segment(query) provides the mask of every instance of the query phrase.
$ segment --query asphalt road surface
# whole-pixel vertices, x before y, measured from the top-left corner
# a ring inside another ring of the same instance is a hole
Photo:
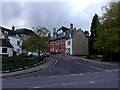
[[[98,62],[91,62],[84,60],[80,59],[79,57],[73,56],[56,55],[52,55],[49,57],[57,59],[57,61],[58,61],[56,65],[46,70],[39,72],[35,73],[20,77],[9,78],[7,79],[3,79],[2,86],[4,88],[118,88],[118,80],[119,82],[118,75],[118,65],[115,65]]]

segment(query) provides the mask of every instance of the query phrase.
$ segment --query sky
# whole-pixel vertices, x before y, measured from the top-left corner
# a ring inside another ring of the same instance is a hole
[[[81,28],[83,31],[88,30],[86,31],[90,31],[90,28],[93,16],[95,15],[95,13],[99,15],[97,16],[102,16],[102,12],[101,7],[107,5],[109,1],[110,0],[65,0],[67,1],[63,0],[59,1],[55,0],[51,1],[51,0],[42,1],[44,0],[38,1],[40,0],[34,0],[24,1],[26,0],[19,1],[15,0],[9,1],[10,0],[5,1],[0,2],[0,12],[3,14],[0,14],[0,26],[2,26],[11,29],[11,28],[13,25],[17,28],[15,29],[24,28],[32,29],[32,27],[38,26],[45,27],[51,31],[52,33],[53,28],[59,29],[60,27],[64,26],[68,28],[70,27],[70,23],[73,23],[73,27],[76,27],[77,29]]]

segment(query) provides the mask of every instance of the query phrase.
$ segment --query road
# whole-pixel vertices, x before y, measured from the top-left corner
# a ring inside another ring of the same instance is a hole
[[[2,84],[3,88],[69,88],[67,87],[72,88],[117,88],[118,86],[118,65],[115,65],[98,62],[91,62],[84,60],[80,59],[79,57],[73,56],[56,55],[52,55],[49,57],[56,59],[58,61],[56,65],[46,70],[40,72],[34,73],[25,76],[19,77],[17,77],[5,79],[4,78]]]

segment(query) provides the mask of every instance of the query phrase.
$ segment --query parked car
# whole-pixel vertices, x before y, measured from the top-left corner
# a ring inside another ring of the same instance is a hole
[[[40,54],[41,58],[49,57],[50,54],[48,53],[42,53]]]
[[[48,57],[49,57],[50,54],[48,53],[47,52],[45,56]]]

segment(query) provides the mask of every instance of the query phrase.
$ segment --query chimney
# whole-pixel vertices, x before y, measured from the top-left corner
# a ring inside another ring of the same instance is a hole
[[[56,35],[56,28],[53,28],[53,37],[57,36]]]
[[[76,30],[76,28],[73,29]]]
[[[15,27],[13,25],[12,27],[12,31],[15,31]]]
[[[73,24],[71,22],[70,26],[70,30],[73,30]]]

